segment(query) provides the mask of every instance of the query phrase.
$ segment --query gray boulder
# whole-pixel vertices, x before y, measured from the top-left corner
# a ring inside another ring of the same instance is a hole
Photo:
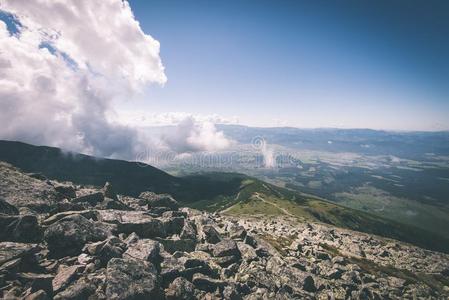
[[[234,240],[226,239],[218,243],[213,246],[213,254],[215,257],[236,256],[240,256],[240,252],[236,243]]]
[[[213,279],[202,274],[198,273],[193,275],[192,282],[196,288],[208,292],[213,292],[217,290],[218,289],[222,288],[227,284],[223,281],[218,279]]]
[[[61,198],[65,198],[69,199],[76,198],[76,189],[71,185],[64,185],[60,184],[62,185],[57,185],[54,187],[61,197]]]
[[[73,199],[72,198],[72,202],[77,203],[88,203],[93,206],[103,201],[104,199],[104,194],[101,192],[95,192],[93,193],[92,193],[80,196]]]
[[[147,239],[141,239],[136,242],[131,244],[126,251],[123,256],[125,258],[137,259],[151,262],[157,264],[160,259],[159,252],[160,254],[160,246],[159,242],[153,240]]]
[[[89,253],[90,255],[98,257],[100,261],[104,266],[108,261],[113,258],[118,258],[122,257],[122,255],[126,248],[126,244],[116,237],[113,236],[103,241],[89,244],[85,246],[85,251]]]
[[[111,233],[104,227],[97,223],[91,221],[80,215],[74,215],[65,217],[49,226],[44,233],[44,238],[48,245],[48,248],[53,256],[58,257],[80,254],[83,247],[87,242],[93,242],[106,239]]]
[[[109,182],[106,182],[102,190],[103,193],[105,197],[112,199],[117,199],[117,195],[112,186]]]
[[[36,292],[40,290],[44,290],[48,295],[52,295],[53,293],[52,282],[53,276],[48,274],[25,273],[20,273],[16,275],[18,279],[23,285],[28,286],[30,286],[30,291],[32,292]]]
[[[194,296],[194,285],[186,279],[182,277],[178,277],[172,282],[166,290],[165,295],[167,300],[191,300],[195,299]]]
[[[170,253],[173,253],[177,251],[187,252],[191,252],[195,250],[196,242],[196,241],[188,239],[181,239],[177,236],[172,236],[174,237],[166,238],[158,238],[157,240],[162,244],[163,244],[165,250]]]
[[[78,265],[73,265],[75,266],[61,266],[58,271],[55,277],[53,278],[52,282],[53,292],[58,293],[64,289],[72,282],[76,279],[79,273],[82,269],[82,266]]]
[[[104,222],[113,224],[117,225],[117,232],[120,233],[130,234],[134,232],[141,238],[146,238],[165,237],[166,235],[165,229],[163,224],[160,220],[153,217],[149,215],[143,211],[132,211],[110,210],[99,210],[99,219]]]
[[[18,209],[13,205],[9,203],[5,200],[0,198],[0,214],[13,215],[18,215],[19,213]]]
[[[184,217],[162,217],[158,219],[163,223],[165,230],[165,231],[168,235],[175,234],[180,234],[184,226]]]
[[[208,243],[215,244],[221,241],[221,237],[217,230],[212,226],[210,225],[203,225],[201,229],[202,229],[202,232],[204,240]]]
[[[179,206],[178,202],[171,196],[167,194],[157,194],[153,192],[147,192],[140,193],[139,198],[140,198],[146,201],[149,207],[149,208],[156,207],[167,207],[174,210],[177,210]]]
[[[108,263],[106,271],[106,295],[107,299],[162,299],[162,294],[159,285],[157,273],[154,267],[151,263],[144,261],[129,259],[112,258]]]
[[[10,215],[0,214],[0,241],[27,242],[39,242],[42,238],[42,234],[41,229],[38,223],[37,217],[33,215]]]
[[[196,240],[197,236],[197,232],[196,228],[195,223],[191,221],[186,219],[184,222],[184,225],[180,234],[180,238],[183,239],[187,239]]]

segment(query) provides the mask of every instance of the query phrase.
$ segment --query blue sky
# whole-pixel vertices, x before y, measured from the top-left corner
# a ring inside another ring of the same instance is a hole
[[[340,1],[217,1],[131,0],[130,5],[143,30],[161,42],[161,56],[168,80],[163,88],[151,86],[136,100],[120,106],[125,111],[138,111],[144,113],[184,112],[203,115],[217,114],[226,118],[237,117],[239,123],[258,126],[332,127],[371,128],[402,130],[449,130],[449,1]]]

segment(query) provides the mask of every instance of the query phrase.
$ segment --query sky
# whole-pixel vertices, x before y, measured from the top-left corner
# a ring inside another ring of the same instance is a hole
[[[406,130],[449,130],[449,1],[288,1],[247,0],[243,1],[219,1],[131,0],[130,5],[144,32],[150,34],[162,44],[160,53],[168,80],[164,86],[149,88],[135,100],[122,103],[119,109],[138,122],[146,123],[137,116],[144,115],[146,122],[162,122],[158,114],[214,116],[223,122],[261,126],[330,127]]]
[[[179,154],[201,151],[217,151],[228,148],[234,143],[214,126],[219,123],[268,127],[272,126],[362,128],[398,130],[449,130],[449,2],[445,1],[302,1],[247,0],[243,1],[105,0],[0,0],[0,139],[24,141],[33,144],[54,146],[73,151],[105,157],[135,159],[150,149],[175,152]],[[147,127],[156,125],[175,125],[169,134],[156,137]]]

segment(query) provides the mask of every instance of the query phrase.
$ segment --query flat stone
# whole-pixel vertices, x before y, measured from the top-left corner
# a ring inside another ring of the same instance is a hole
[[[58,293],[68,286],[70,283],[74,281],[83,268],[83,267],[79,265],[75,265],[73,266],[61,266],[58,271],[52,282],[53,289],[55,293]]]
[[[173,253],[177,251],[187,252],[191,252],[195,250],[196,242],[197,241],[186,239],[180,239],[179,237],[175,236],[173,237],[164,239],[160,238],[156,239],[164,246],[165,251],[170,252],[168,253]]]
[[[139,237],[144,238],[165,237],[166,235],[165,229],[161,221],[149,215],[143,211],[132,211],[110,210],[99,210],[99,219],[104,222],[113,224],[117,225],[117,232],[127,234],[136,233]]]
[[[158,280],[157,273],[154,267],[151,263],[144,261],[129,259],[112,258],[108,263],[106,273],[106,295],[107,299],[161,299],[161,293]]]
[[[209,292],[213,292],[217,290],[217,288],[223,288],[226,284],[223,280],[213,279],[202,274],[198,273],[193,275],[192,282],[196,288],[200,289],[201,290]]]
[[[167,300],[190,300],[194,299],[194,285],[183,277],[178,277],[172,282],[166,290],[165,295]]]
[[[0,241],[23,242],[39,242],[42,238],[42,232],[40,227],[38,223],[37,217],[33,215],[10,215],[0,214]]]
[[[0,267],[6,263],[27,257],[31,256],[39,251],[39,247],[35,244],[30,244],[11,242],[0,242]]]
[[[235,241],[233,240],[227,239],[218,243],[213,246],[213,254],[215,257],[234,256],[240,256],[240,252]]]
[[[131,258],[138,259],[155,263],[159,260],[160,246],[159,242],[153,240],[147,239],[140,239],[135,243],[131,244],[123,255],[124,258]]]
[[[104,199],[104,194],[101,192],[95,192],[93,193],[77,197],[71,200],[75,203],[80,203],[84,202],[88,203],[93,206],[103,201]]]
[[[18,273],[17,276],[19,280],[20,281],[24,284],[28,284],[31,288],[31,292],[35,292],[40,290],[44,290],[48,295],[52,295],[53,294],[53,290],[52,285],[53,276],[48,274],[23,273]]]
[[[44,236],[51,254],[57,257],[76,255],[80,254],[83,247],[87,242],[93,242],[106,239],[112,233],[97,223],[91,221],[80,215],[71,215],[63,218],[55,223],[51,224],[46,230]]]

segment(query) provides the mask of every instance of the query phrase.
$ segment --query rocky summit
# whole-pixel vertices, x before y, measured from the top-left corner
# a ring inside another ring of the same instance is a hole
[[[237,217],[224,214],[208,213],[184,207],[170,195],[148,191],[135,198],[115,194],[112,183],[105,183],[104,187],[79,186],[68,182],[57,182],[35,174],[26,174],[8,164],[0,163],[0,298],[5,299],[256,299],[447,299],[449,295],[449,255],[430,251],[393,240],[318,223],[304,223],[292,216],[272,217]]]

